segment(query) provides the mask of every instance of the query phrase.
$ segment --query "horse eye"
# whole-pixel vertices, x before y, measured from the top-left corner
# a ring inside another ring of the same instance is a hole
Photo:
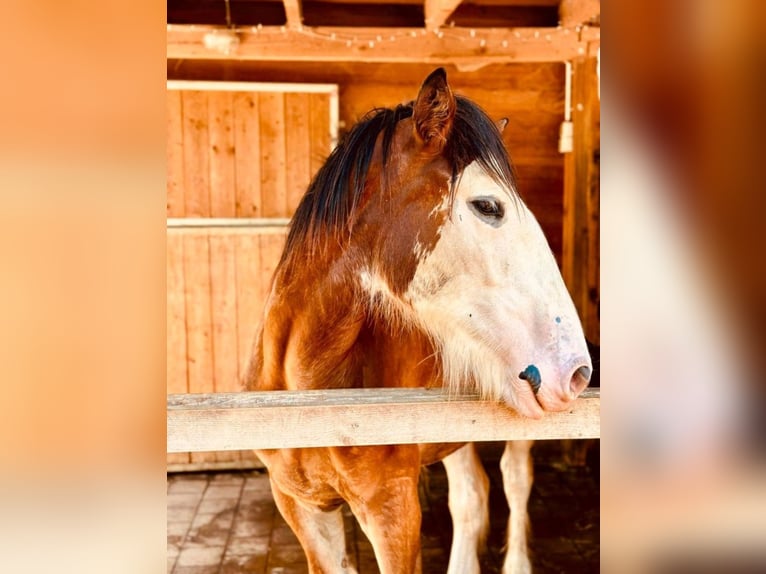
[[[499,220],[503,218],[504,214],[504,206],[496,200],[489,198],[482,198],[478,199],[470,200],[470,205],[476,213],[484,217]]]

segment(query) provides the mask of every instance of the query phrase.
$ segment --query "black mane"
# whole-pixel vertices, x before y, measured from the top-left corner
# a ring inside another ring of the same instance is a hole
[[[390,146],[397,123],[413,115],[413,102],[392,108],[374,109],[350,130],[333,151],[317,173],[293,216],[282,260],[283,261],[302,244],[309,245],[309,252],[313,253],[320,238],[328,232],[337,237],[347,229],[363,191],[366,177],[378,136],[382,133],[383,166],[389,161]],[[452,128],[443,153],[452,168],[451,194],[454,193],[459,174],[473,161],[477,161],[497,183],[514,195],[516,189],[514,172],[497,126],[479,106],[462,96],[456,96],[456,111]]]

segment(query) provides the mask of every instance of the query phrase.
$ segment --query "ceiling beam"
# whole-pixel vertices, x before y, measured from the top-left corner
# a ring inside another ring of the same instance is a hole
[[[302,21],[303,21],[301,0],[283,0],[286,15],[287,27],[291,29],[298,29],[302,28]]]
[[[484,28],[480,29],[444,28],[430,33],[422,28],[353,28],[305,27],[298,29],[275,26],[238,28],[232,31],[236,35],[237,47],[228,54],[205,46],[205,37],[220,29],[213,26],[167,25],[167,59],[207,59],[279,61],[420,63],[453,64],[465,71],[475,70],[490,64],[518,62],[548,62],[565,61],[584,56],[594,56],[600,41],[600,29],[595,27],[571,28]]]
[[[559,20],[562,26],[592,25],[600,23],[600,0],[561,0],[559,7]]]
[[[434,31],[441,27],[447,20],[461,2],[463,0],[424,0],[425,26],[428,31]]]

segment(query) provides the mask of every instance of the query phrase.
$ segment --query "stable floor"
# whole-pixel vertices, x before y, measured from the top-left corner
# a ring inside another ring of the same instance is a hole
[[[274,505],[266,473],[262,471],[175,474],[168,475],[167,574],[305,574],[307,569],[302,549]],[[591,440],[590,464],[565,464],[564,460],[573,453],[557,441],[540,441],[534,446],[535,480],[529,504],[532,558],[535,574],[586,574],[599,572],[599,502],[597,478],[597,443]],[[447,506],[447,483],[442,464],[429,467],[427,487],[421,488],[423,574],[442,574],[446,571],[451,537],[451,523]],[[502,565],[502,549],[508,510],[503,493],[499,462],[503,447],[502,443],[483,443],[479,449],[491,482],[490,502],[492,527],[487,552],[482,558],[482,573],[499,573]],[[371,546],[351,514],[346,510],[346,532],[360,574],[374,574],[378,572]]]

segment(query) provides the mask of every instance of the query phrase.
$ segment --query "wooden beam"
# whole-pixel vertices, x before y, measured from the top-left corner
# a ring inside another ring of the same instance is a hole
[[[600,0],[561,0],[559,7],[559,21],[562,26],[600,25]]]
[[[303,17],[302,14],[302,5],[301,0],[283,0],[286,15],[287,27],[291,29],[298,29],[302,28]]]
[[[425,0],[424,4],[425,22],[425,26],[428,31],[433,31],[438,29],[446,22],[448,17],[453,13],[462,0]]]
[[[167,405],[167,452],[182,452],[363,445],[482,441],[525,439],[595,438],[600,436],[600,389],[588,389],[567,411],[547,414],[540,420],[531,420],[500,404],[480,400],[477,396],[450,396],[441,389],[353,389],[324,391],[228,393],[185,395],[169,395]]]
[[[329,62],[369,62],[453,64],[467,71],[475,70],[490,64],[517,62],[554,62],[571,60],[579,56],[593,55],[600,42],[600,29],[591,27],[577,31],[573,28],[488,28],[484,29],[446,28],[430,33],[423,28],[351,28],[305,27],[298,29],[283,27],[248,27],[235,29],[239,42],[235,50],[227,54],[205,47],[204,37],[219,28],[208,26],[183,25],[167,25],[167,59],[178,59],[289,61]]]
[[[565,155],[562,236],[562,274],[578,311],[587,338],[594,343],[599,344],[599,306],[600,296],[599,273],[599,171],[595,153],[599,148],[599,102],[597,96],[596,58],[576,59],[572,66],[572,98],[573,150]]]

